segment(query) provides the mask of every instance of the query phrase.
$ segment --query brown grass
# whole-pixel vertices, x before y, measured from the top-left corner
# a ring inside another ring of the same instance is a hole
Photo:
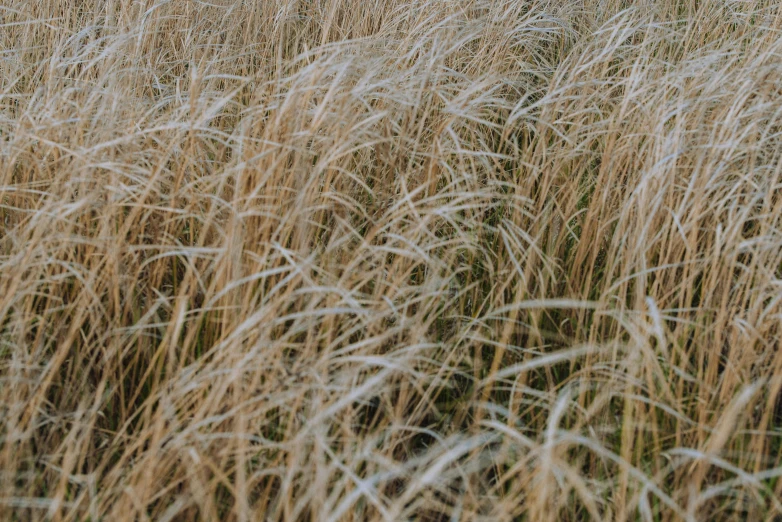
[[[779,520],[782,515],[782,47],[782,6],[773,0],[570,0],[138,0],[7,0],[0,8],[0,509],[0,520],[106,521],[281,520]]]

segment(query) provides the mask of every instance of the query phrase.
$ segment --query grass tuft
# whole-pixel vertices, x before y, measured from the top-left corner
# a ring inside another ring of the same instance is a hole
[[[782,6],[770,0],[727,1],[373,0],[183,1],[7,0],[0,10],[0,465],[0,519],[69,521],[322,520],[776,520],[782,517],[782,28]]]

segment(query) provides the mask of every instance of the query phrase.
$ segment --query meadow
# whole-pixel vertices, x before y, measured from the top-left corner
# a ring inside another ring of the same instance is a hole
[[[0,6],[0,519],[12,521],[567,521],[782,520],[782,4],[773,0],[6,0]]]

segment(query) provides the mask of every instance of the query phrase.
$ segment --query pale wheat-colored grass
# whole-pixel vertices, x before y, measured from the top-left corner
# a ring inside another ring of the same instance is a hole
[[[776,1],[570,0],[150,0],[127,2],[87,0],[9,0],[0,11],[0,520],[110,521],[273,520],[770,520],[782,517],[782,331],[782,9]]]

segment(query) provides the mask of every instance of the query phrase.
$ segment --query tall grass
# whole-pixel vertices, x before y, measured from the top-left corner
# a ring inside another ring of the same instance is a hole
[[[136,0],[5,0],[0,12],[0,519],[70,521],[315,520],[779,520],[782,503],[782,6],[773,0],[571,0]]]

